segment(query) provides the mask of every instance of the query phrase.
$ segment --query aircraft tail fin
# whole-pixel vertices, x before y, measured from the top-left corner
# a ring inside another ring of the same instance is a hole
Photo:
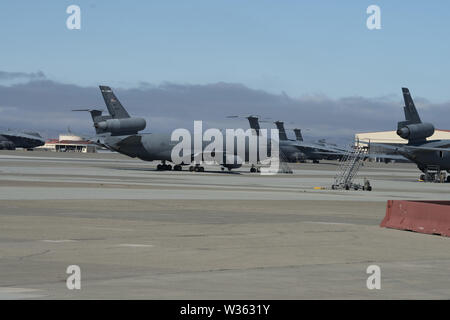
[[[404,109],[405,119],[408,123],[409,124],[415,124],[420,123],[422,122],[416,108],[408,88],[402,88],[403,95],[405,104]]]
[[[295,130],[294,128],[295,137],[296,135],[296,140],[301,141],[303,141],[302,132],[301,134],[301,129],[296,128]]]
[[[279,137],[280,141],[283,140],[288,140],[287,137],[287,135],[284,126],[284,122],[280,121],[275,121],[277,122],[274,122],[279,132]]]
[[[255,130],[257,135],[260,135],[260,126],[259,122],[258,117],[254,116],[250,116],[246,118],[249,120],[250,128],[254,130]]]
[[[130,116],[117,98],[110,87],[106,86],[99,86],[106,105],[111,116],[114,119],[130,118]]]
[[[405,104],[404,109],[405,117],[405,121],[398,122],[397,127],[397,135],[404,139],[408,139],[408,143],[421,143],[425,142],[427,138],[432,136],[435,130],[433,124],[429,123],[423,123],[421,120],[409,91],[407,88],[402,88]]]

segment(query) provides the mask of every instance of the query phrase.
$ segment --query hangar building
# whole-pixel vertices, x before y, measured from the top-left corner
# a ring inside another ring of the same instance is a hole
[[[370,143],[376,143],[396,145],[406,144],[408,141],[404,139],[397,135],[396,131],[382,131],[378,132],[355,133],[355,146],[367,146],[366,142],[370,142],[369,143],[370,152],[391,153],[392,151],[383,147],[370,145]],[[442,130],[436,129],[434,133],[431,137],[427,138],[427,140],[450,140],[450,130]]]
[[[358,141],[367,141],[375,143],[396,144],[406,144],[407,140],[404,139],[397,135],[396,131],[381,131],[377,132],[355,133],[355,140],[358,144]],[[442,130],[436,129],[434,133],[431,137],[427,138],[427,140],[435,140],[446,139],[450,140],[450,130]]]

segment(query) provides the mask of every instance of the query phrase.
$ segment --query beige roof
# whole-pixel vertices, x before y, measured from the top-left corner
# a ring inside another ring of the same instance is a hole
[[[369,141],[373,143],[387,143],[404,144],[408,141],[402,138],[397,135],[396,131],[382,131],[380,132],[375,132],[359,133],[355,134],[355,141]],[[427,140],[431,140],[450,139],[450,130],[440,130],[436,129],[434,133],[431,137],[427,138]]]

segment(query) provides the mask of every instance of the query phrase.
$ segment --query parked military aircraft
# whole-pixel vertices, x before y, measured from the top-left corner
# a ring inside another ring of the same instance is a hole
[[[275,123],[280,133],[280,150],[284,151],[283,147],[284,143],[289,143],[286,153],[289,154],[289,148],[293,148],[300,149],[304,156],[305,157],[296,160],[302,162],[306,159],[311,160],[315,163],[319,163],[319,160],[327,159],[328,160],[338,160],[352,152],[352,148],[345,149],[337,146],[338,145],[327,143],[324,138],[316,143],[314,142],[304,142],[301,130],[297,128],[293,129],[297,140],[288,140],[283,121],[276,121]],[[406,160],[403,156],[397,155],[392,155],[384,153],[364,153],[364,159],[383,159],[387,162],[394,160]],[[259,125],[256,120],[252,119],[253,126]]]
[[[347,151],[345,150],[318,144],[304,142],[300,131],[297,131],[298,135],[296,140],[292,140],[288,139],[284,126],[284,122],[280,121],[274,121],[275,124],[279,132],[279,140],[280,150],[290,162],[311,160],[315,163],[319,163],[319,160],[328,159],[334,159],[343,156]],[[251,128],[259,132],[260,128],[258,117],[254,116],[247,117]],[[300,136],[302,140],[298,140]]]
[[[325,139],[320,139],[316,144],[312,143],[313,144],[307,144],[311,147],[318,144],[317,148],[323,147],[327,147],[328,150],[335,150],[330,152],[324,153],[324,154],[328,155],[329,159],[340,159],[344,155],[352,151],[351,149],[346,149],[339,147],[335,144],[327,143]],[[403,161],[408,160],[400,155],[382,153],[378,152],[376,153],[370,152],[372,153],[364,153],[364,160],[369,159],[383,159],[387,163],[391,161],[399,161],[399,160]],[[303,137],[300,129],[296,128],[293,130],[298,141],[303,142]]]
[[[0,149],[9,150],[13,150],[17,148],[33,149],[33,148],[44,145],[46,141],[38,134],[40,133],[23,131],[24,132],[9,130],[5,131],[0,131]]]
[[[293,129],[293,130],[295,134],[297,142],[298,141],[303,141],[303,137],[301,131],[301,129],[297,128]]]
[[[450,140],[426,140],[431,137],[435,131],[434,124],[422,122],[408,88],[402,88],[405,105],[404,107],[405,121],[398,122],[397,129],[397,133],[401,138],[409,140],[407,144],[395,146],[386,144],[372,143],[372,145],[378,145],[394,151],[417,164],[418,168],[425,174],[420,175],[421,180],[434,180],[438,177],[443,179],[446,171],[450,173]],[[450,182],[450,176],[447,176],[447,181]]]
[[[279,144],[280,152],[283,158],[289,162],[303,161],[306,160],[306,156],[304,152],[299,148],[297,142],[294,140],[288,140],[286,133],[283,126],[277,126],[279,134]],[[248,119],[251,129],[255,130],[258,135],[259,135],[261,128],[260,129],[259,118],[256,116],[251,116],[245,117]]]
[[[171,141],[171,133],[164,134],[154,133],[140,133],[146,126],[145,118],[131,117],[114,94],[110,87],[106,86],[99,86],[109,113],[109,115],[103,115],[102,110],[96,109],[80,109],[72,111],[86,111],[90,112],[96,132],[96,136],[90,140],[111,150],[113,150],[131,157],[136,157],[145,161],[151,161],[158,160],[162,162],[157,167],[158,170],[172,170],[172,165],[166,163],[172,161],[172,150],[178,141]],[[213,158],[223,167],[229,170],[240,167],[243,162],[249,161],[249,156],[248,143],[245,144],[245,159],[240,158],[237,152],[237,143],[234,144],[234,150],[226,150],[226,141],[223,142],[223,150],[212,150],[208,155]],[[194,150],[191,156],[191,161],[178,163],[174,163],[173,169],[177,171],[182,170],[182,165],[189,165],[200,154],[202,158],[206,155],[204,150],[208,142],[202,141],[201,150]],[[199,162],[194,165],[189,167],[190,171],[205,171]],[[268,139],[268,154],[270,154],[270,142]]]

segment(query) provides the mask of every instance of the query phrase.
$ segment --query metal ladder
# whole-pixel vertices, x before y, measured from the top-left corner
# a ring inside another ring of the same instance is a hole
[[[286,156],[283,151],[280,150],[279,153],[279,158],[280,164],[279,173],[292,174],[293,172],[291,168],[290,168],[288,164],[288,160]]]
[[[353,187],[356,190],[363,186],[356,184],[352,182],[357,174],[364,159],[364,154],[366,153],[366,149],[364,147],[354,146],[352,150],[348,151],[344,156],[342,160],[336,175],[335,174],[334,183],[332,186],[332,189],[344,189],[348,190]]]

